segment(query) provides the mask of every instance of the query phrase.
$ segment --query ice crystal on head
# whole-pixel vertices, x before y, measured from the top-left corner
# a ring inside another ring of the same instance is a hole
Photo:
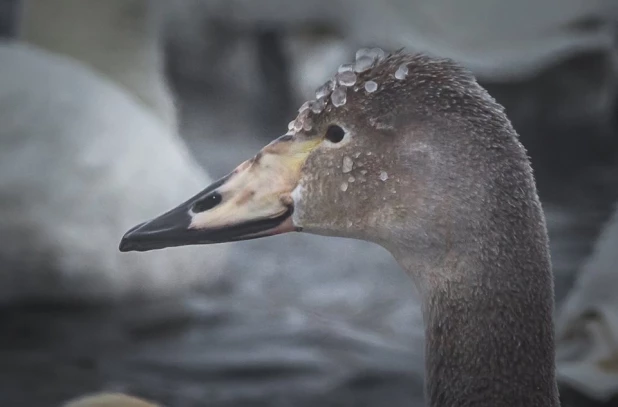
[[[331,79],[326,82],[326,83],[316,90],[316,99],[319,99],[327,97],[334,89],[335,85],[334,81]]]
[[[367,56],[360,57],[362,58],[357,59],[354,65],[354,71],[358,73],[362,73],[367,71],[371,69],[374,65],[375,64],[375,60]]]
[[[340,65],[337,72],[339,73],[348,72],[353,72],[354,66],[354,64],[353,64],[347,63],[349,64],[344,64]]]
[[[368,56],[379,62],[380,61],[381,61],[386,58],[386,53],[380,48],[372,48],[367,52],[367,56]]]
[[[314,114],[320,114],[324,109],[326,105],[326,98],[324,97],[312,102],[311,107],[310,106],[311,110]]]
[[[301,113],[310,108],[311,106],[311,101],[306,101],[298,110],[298,112]]]
[[[338,87],[332,92],[331,97],[332,102],[335,107],[339,107],[345,104],[346,102],[347,97],[345,88],[341,87]]]
[[[369,56],[368,55],[371,49],[367,48],[361,48],[356,52],[355,57],[356,61],[357,60],[363,57]]]
[[[351,71],[346,71],[344,72],[338,73],[336,76],[336,80],[338,84],[348,87],[353,86],[356,82],[357,77],[355,73]]]
[[[352,171],[353,167],[353,160],[349,157],[348,156],[344,156],[342,164],[342,169],[343,173],[348,173]]]
[[[364,86],[366,91],[369,93],[372,93],[376,91],[378,87],[378,84],[374,81],[367,81]]]
[[[395,78],[399,80],[404,80],[407,75],[409,70],[406,64],[401,64],[395,73]]]

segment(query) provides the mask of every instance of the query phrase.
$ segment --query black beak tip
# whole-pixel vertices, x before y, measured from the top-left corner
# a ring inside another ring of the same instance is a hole
[[[119,250],[122,252],[138,251],[139,247],[135,240],[136,234],[135,232],[147,222],[142,223],[135,226],[125,233],[125,235],[123,236],[119,245]]]

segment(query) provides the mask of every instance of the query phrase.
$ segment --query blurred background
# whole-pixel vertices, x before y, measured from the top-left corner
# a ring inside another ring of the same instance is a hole
[[[0,406],[56,406],[80,394],[104,390],[129,392],[171,406],[423,406],[423,332],[419,303],[411,283],[388,253],[374,244],[342,239],[297,235],[198,248],[179,248],[145,254],[120,254],[116,248],[125,230],[180,203],[285,132],[298,107],[360,47],[402,48],[454,58],[471,69],[493,96],[504,105],[532,159],[549,228],[555,278],[558,369],[563,406],[618,406],[618,214],[614,214],[618,197],[618,0],[381,0],[0,0],[0,369]]]

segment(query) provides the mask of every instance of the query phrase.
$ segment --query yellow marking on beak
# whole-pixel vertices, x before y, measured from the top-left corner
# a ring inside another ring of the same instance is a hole
[[[252,159],[244,162],[236,168],[230,177],[216,192],[222,195],[222,202],[210,210],[194,214],[189,229],[220,228],[267,219],[272,219],[283,215],[290,210],[292,202],[290,195],[298,184],[303,167],[309,155],[322,141],[318,138],[308,139],[287,138],[275,140],[265,147]]]

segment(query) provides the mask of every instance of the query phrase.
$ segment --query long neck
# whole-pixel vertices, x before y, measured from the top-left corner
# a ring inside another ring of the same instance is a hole
[[[423,297],[423,307],[426,330],[426,393],[430,406],[440,407],[469,406],[481,407],[516,406],[554,407],[559,405],[555,371],[553,320],[553,284],[546,248],[526,246],[522,241],[513,241],[503,236],[489,236],[492,247],[476,248],[470,247],[440,257],[440,261],[430,265],[417,261],[418,255],[399,254],[399,261],[413,277]],[[471,237],[470,242],[479,241]]]
[[[22,40],[50,51],[72,57],[88,65],[122,86],[152,110],[167,124],[175,129],[176,117],[172,98],[164,78],[162,49],[159,43],[157,17],[152,0],[26,0],[22,14],[20,35]]]

